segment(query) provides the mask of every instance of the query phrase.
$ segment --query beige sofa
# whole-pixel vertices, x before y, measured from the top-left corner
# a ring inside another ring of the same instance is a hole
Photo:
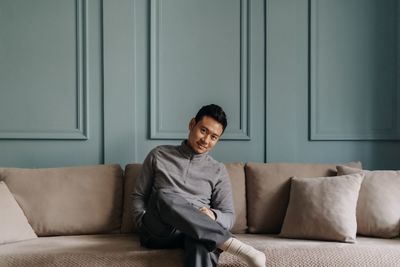
[[[12,223],[0,239],[0,266],[173,266],[182,266],[182,250],[149,250],[140,246],[130,213],[131,205],[130,196],[135,178],[140,170],[141,164],[127,165],[124,172],[119,165],[102,165],[64,168],[32,169],[0,168],[0,182],[4,190],[0,192],[0,198],[5,198],[7,188],[23,213],[14,212],[14,207],[10,198],[0,203],[0,224]],[[238,238],[264,252],[267,258],[267,266],[400,266],[400,241],[399,237],[383,238],[357,236],[355,243],[339,242],[311,236],[303,238],[291,239],[282,237],[282,224],[292,225],[286,221],[288,205],[292,205],[291,186],[292,177],[324,177],[336,175],[336,164],[252,163],[245,164],[226,164],[231,177],[237,219],[233,231]],[[247,266],[233,256],[223,252],[221,256],[219,266]],[[34,232],[28,230],[20,216],[26,216],[28,225]],[[6,211],[10,213],[14,219],[4,220]],[[318,227],[311,218],[310,231]],[[350,166],[360,168],[359,163],[351,163]],[[393,212],[399,215],[399,209]]]

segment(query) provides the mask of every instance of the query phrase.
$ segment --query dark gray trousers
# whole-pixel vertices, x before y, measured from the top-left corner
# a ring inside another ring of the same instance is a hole
[[[185,253],[185,266],[190,267],[213,267],[217,266],[220,251],[217,247],[231,237],[230,232],[193,206],[183,198],[175,194],[159,191],[152,194],[148,202],[147,209],[142,221],[142,226],[140,229],[140,239],[143,246],[150,248],[183,248]]]

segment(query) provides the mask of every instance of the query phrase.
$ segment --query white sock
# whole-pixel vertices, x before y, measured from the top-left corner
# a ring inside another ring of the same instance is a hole
[[[266,259],[265,254],[257,250],[251,246],[246,244],[235,238],[229,238],[225,243],[221,245],[220,249],[229,253],[235,255],[239,257],[243,260],[251,267],[265,267],[266,265],[265,266]]]

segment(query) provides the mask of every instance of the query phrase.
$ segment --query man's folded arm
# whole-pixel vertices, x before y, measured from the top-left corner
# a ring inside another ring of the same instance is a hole
[[[220,175],[218,180],[213,191],[211,202],[211,210],[215,213],[216,217],[216,221],[226,229],[230,230],[233,226],[235,221],[235,214],[233,202],[232,191],[230,180],[228,173],[224,165],[221,163]]]

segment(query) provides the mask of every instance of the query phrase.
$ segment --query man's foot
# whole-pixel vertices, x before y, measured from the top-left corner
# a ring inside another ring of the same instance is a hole
[[[230,238],[219,248],[231,254],[235,255],[239,257],[243,260],[251,267],[265,267],[266,258],[265,254],[260,251],[257,250],[251,246],[246,244],[235,238]]]

